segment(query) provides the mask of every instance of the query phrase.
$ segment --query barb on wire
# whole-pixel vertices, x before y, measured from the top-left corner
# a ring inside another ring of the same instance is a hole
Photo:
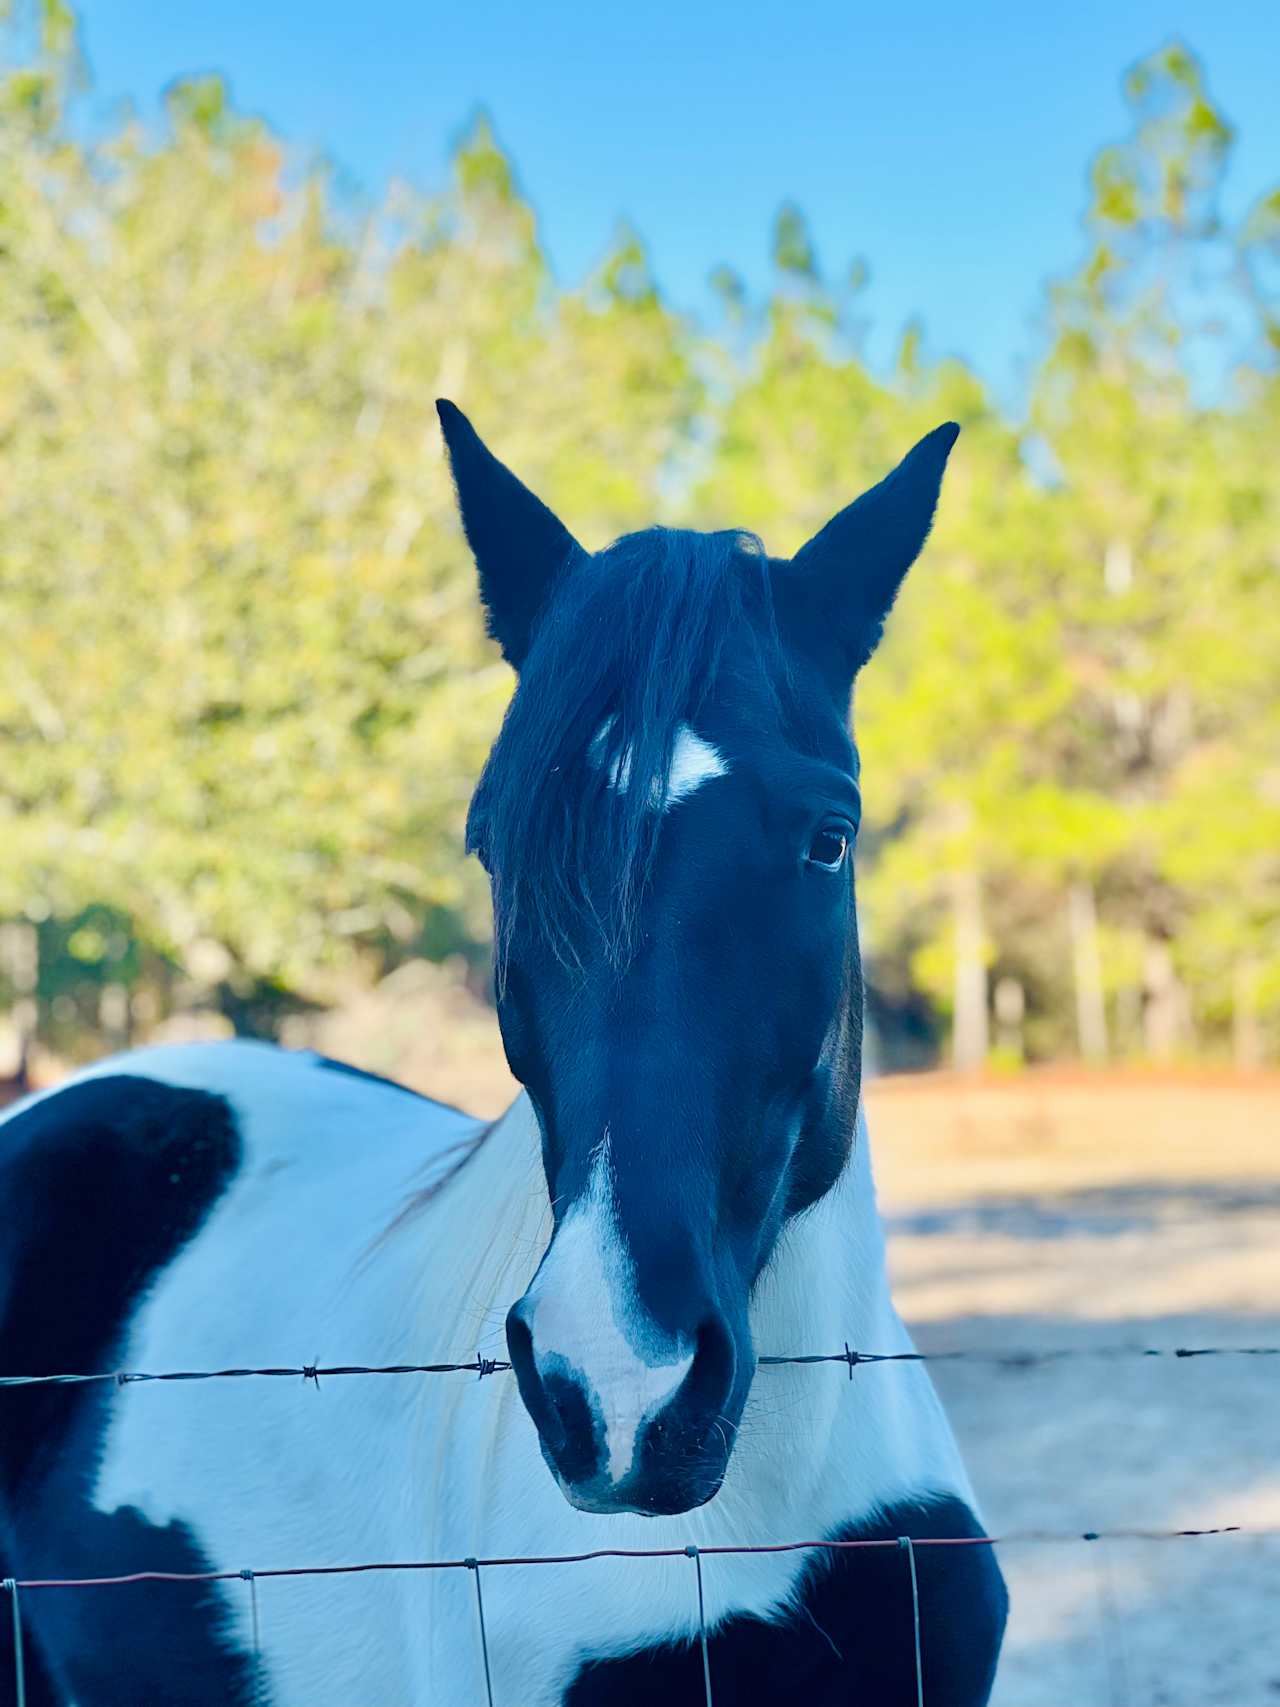
[[[1020,1369],[1071,1360],[1154,1359],[1190,1360],[1218,1357],[1280,1358],[1280,1346],[1153,1347],[1121,1344],[1043,1348],[964,1348],[926,1352],[914,1351],[879,1352],[856,1350],[847,1345],[838,1352],[759,1356],[759,1366],[840,1364],[847,1367],[851,1380],[855,1367],[878,1364],[964,1362]],[[323,1378],[376,1376],[418,1376],[469,1373],[481,1379],[511,1369],[510,1361],[477,1355],[469,1361],[425,1364],[366,1365],[352,1364],[325,1366],[314,1364],[159,1371],[116,1371],[15,1375],[0,1375],[0,1389],[109,1383],[122,1387],[139,1383],[198,1382],[227,1379],[292,1378],[318,1387]]]
[[[609,1559],[654,1559],[690,1557],[688,1546],[651,1549],[602,1548],[575,1554],[367,1562],[254,1569],[252,1580],[338,1576],[384,1573],[493,1569],[520,1566],[560,1566]],[[1210,1527],[1161,1530],[1122,1528],[1106,1531],[1010,1531],[1000,1536],[912,1537],[912,1547],[994,1547],[1028,1544],[1063,1544],[1119,1540],[1161,1542],[1226,1535],[1245,1535],[1255,1538],[1280,1538],[1280,1525],[1231,1524]],[[208,1583],[246,1580],[244,1570],[189,1572],[146,1570],[113,1576],[9,1580],[7,1586],[25,1591],[33,1590],[118,1587],[146,1583]],[[835,1552],[902,1547],[902,1537],[706,1545],[698,1548],[695,1557],[780,1554],[814,1550]]]

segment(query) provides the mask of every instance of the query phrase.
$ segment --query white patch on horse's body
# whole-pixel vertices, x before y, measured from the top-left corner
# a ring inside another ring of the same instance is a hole
[[[716,747],[701,736],[686,723],[681,723],[676,730],[670,766],[664,786],[655,779],[651,788],[651,803],[655,809],[664,812],[693,793],[706,781],[728,774],[728,765]],[[633,754],[629,748],[611,761],[609,773],[610,787],[624,794],[629,786]],[[591,753],[601,758],[611,719],[607,720],[592,741]]]
[[[183,1522],[215,1568],[572,1553],[604,1548],[678,1548],[823,1536],[900,1498],[954,1492],[974,1502],[951,1432],[921,1364],[882,1364],[855,1374],[788,1366],[759,1369],[723,1487],[711,1503],[680,1516],[596,1515],[573,1510],[553,1481],[511,1375],[333,1379],[316,1389],[287,1380],[138,1385],[115,1392],[93,1499],[103,1512],[135,1504],[152,1523]],[[245,1043],[147,1050],[100,1066],[226,1094],[244,1133],[245,1164],[206,1224],[150,1289],[120,1355],[132,1366],[152,1369],[337,1362],[412,1363],[504,1356],[504,1313],[523,1291],[551,1230],[536,1120],[522,1095],[439,1196],[380,1239],[425,1167],[483,1124],[380,1084],[321,1069],[312,1058]],[[338,1707],[354,1702],[484,1699],[471,1576],[462,1570],[259,1582],[264,1680],[272,1700]],[[485,1606],[495,1699],[555,1707],[587,1648],[600,1655],[697,1634],[697,1600],[688,1559],[682,1558],[486,1571]],[[836,1348],[845,1343],[903,1352],[912,1344],[891,1305],[862,1119],[854,1157],[836,1188],[788,1228],[752,1299],[752,1335],[761,1354]],[[806,1554],[723,1556],[704,1572],[708,1624],[737,1613],[779,1617],[798,1586]],[[237,1583],[214,1590],[247,1652],[251,1641],[248,1597]]]
[[[567,1214],[527,1295],[533,1308],[529,1323],[536,1357],[541,1348],[554,1348],[553,1364],[575,1374],[604,1428],[608,1474],[616,1485],[631,1471],[639,1429],[675,1394],[693,1364],[694,1348],[664,1333],[646,1314],[636,1294],[634,1262],[617,1221],[608,1127],[594,1153],[588,1185]],[[550,1370],[539,1361],[544,1377]]]

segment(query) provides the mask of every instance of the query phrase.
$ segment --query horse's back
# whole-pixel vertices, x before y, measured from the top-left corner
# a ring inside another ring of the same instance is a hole
[[[33,1110],[49,1104],[66,1106],[66,1098],[79,1087],[123,1078],[136,1079],[224,1097],[233,1108],[247,1143],[265,1141],[277,1151],[293,1137],[301,1151],[322,1152],[330,1146],[350,1143],[353,1134],[370,1138],[369,1123],[375,1115],[378,1141],[393,1140],[402,1130],[412,1131],[417,1140],[449,1142],[480,1123],[463,1111],[392,1080],[309,1050],[293,1050],[250,1039],[160,1044],[111,1055],[76,1071],[59,1085],[25,1097],[0,1112],[0,1168],[17,1140],[16,1124],[24,1124]],[[299,1111],[309,1116],[306,1125],[298,1122]]]
[[[238,1318],[231,1299],[220,1309],[214,1275],[220,1264],[254,1271],[260,1287],[284,1284],[301,1295],[328,1282],[385,1225],[425,1170],[481,1128],[471,1116],[315,1054],[238,1042],[157,1047],[110,1058],[7,1111],[0,1123],[0,1348],[5,1366],[24,1373],[95,1371],[121,1346],[131,1315],[177,1262],[209,1264],[210,1294],[198,1325],[208,1330],[217,1316],[238,1336],[264,1325],[261,1310]]]
[[[280,1354],[272,1328],[291,1334],[323,1328],[322,1310],[425,1174],[483,1126],[462,1112],[317,1055],[239,1042],[158,1047],[111,1058],[6,1112],[0,1129],[0,1369],[21,1373],[90,1372],[115,1368],[126,1345],[137,1351],[136,1319],[175,1286],[188,1296],[181,1323],[189,1357],[223,1347],[231,1363]]]

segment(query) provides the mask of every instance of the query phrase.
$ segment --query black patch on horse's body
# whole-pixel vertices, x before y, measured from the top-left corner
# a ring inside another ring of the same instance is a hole
[[[788,1702],[821,1707],[914,1707],[917,1697],[910,1560],[902,1547],[815,1554],[803,1573],[794,1610],[776,1622],[735,1614],[710,1635],[708,1653],[714,1697],[741,1707]],[[984,1707],[991,1689],[1007,1612],[1007,1592],[991,1546],[917,1547],[916,1552],[924,1697],[929,1707]],[[585,1660],[564,1696],[565,1707],[640,1707],[659,1700],[666,1707],[701,1707],[706,1698],[700,1644],[694,1641],[662,1643],[614,1658]],[[939,1496],[885,1507],[876,1519],[837,1531],[834,1540],[983,1536],[984,1532],[969,1507],[955,1496]],[[710,1576],[719,1561],[707,1557],[702,1568]]]
[[[243,1146],[230,1107],[220,1096],[124,1074],[85,1080],[15,1113],[0,1130],[0,1369],[35,1374],[105,1372],[117,1367],[132,1320],[149,1286],[199,1230],[239,1169]],[[127,1589],[30,1591],[22,1601],[32,1703],[76,1701],[111,1707],[170,1701],[235,1707],[252,1699],[250,1663],[230,1642],[218,1590],[208,1585],[158,1585]],[[195,1572],[212,1568],[185,1524],[153,1525],[135,1509],[99,1512],[90,1499],[116,1385],[104,1384],[0,1390],[0,1502],[9,1568],[18,1577],[117,1575],[141,1568]]]

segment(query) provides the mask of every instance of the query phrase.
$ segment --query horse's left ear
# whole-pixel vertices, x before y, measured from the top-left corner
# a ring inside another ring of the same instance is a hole
[[[487,449],[464,414],[448,400],[439,399],[436,405],[450,460],[464,531],[477,565],[489,630],[514,668],[521,668],[552,585],[573,559],[586,554],[558,518]]]
[[[834,517],[789,562],[777,565],[774,581],[779,622],[789,640],[819,661],[838,695],[847,695],[854,676],[874,651],[903,577],[922,549],[931,528],[945,466],[960,429],[954,422],[934,429],[911,450],[893,472]]]

